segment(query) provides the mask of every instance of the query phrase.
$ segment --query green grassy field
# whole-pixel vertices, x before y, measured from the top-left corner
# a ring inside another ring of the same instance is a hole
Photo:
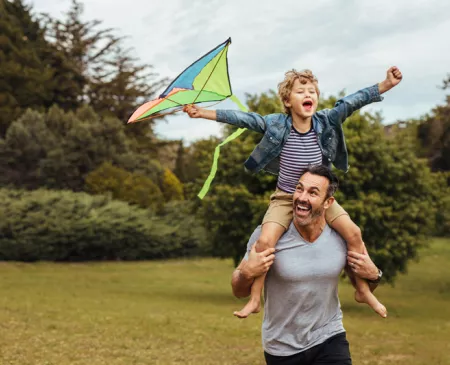
[[[108,364],[263,364],[260,337],[261,313],[243,321],[232,317],[233,310],[241,308],[242,302],[231,297],[229,282],[233,268],[231,261],[205,259],[162,262],[73,264],[32,264],[0,263],[0,364],[22,365],[33,364],[46,365],[87,364],[91,365]],[[389,319],[379,319],[366,307],[355,303],[352,298],[353,289],[346,282],[340,285],[340,296],[354,364],[421,364],[426,365],[450,364],[450,240],[436,239],[421,255],[420,263],[411,263],[408,276],[401,276],[394,287],[382,286],[377,295],[389,309]]]

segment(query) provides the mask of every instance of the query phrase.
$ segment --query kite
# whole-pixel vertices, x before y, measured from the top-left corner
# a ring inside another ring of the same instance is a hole
[[[242,111],[247,111],[240,101],[233,95],[229,78],[227,54],[229,45],[231,44],[231,37],[197,60],[188,67],[177,77],[171,83],[157,99],[148,102],[139,107],[132,115],[129,119],[127,123],[134,123],[174,113],[181,110],[186,105],[203,103],[208,102],[219,102],[229,98],[236,103]],[[220,151],[220,147],[233,140],[246,131],[246,128],[239,128],[215,148],[212,167],[210,173],[198,195],[201,200],[208,191],[216,173]]]

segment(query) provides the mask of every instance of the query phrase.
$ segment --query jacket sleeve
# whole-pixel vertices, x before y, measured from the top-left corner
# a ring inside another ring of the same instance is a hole
[[[230,124],[242,128],[246,128],[260,133],[264,133],[266,129],[266,122],[264,117],[256,113],[250,112],[245,112],[233,110],[216,110],[217,117],[217,121],[220,122]]]
[[[379,92],[378,84],[362,89],[355,93],[347,96],[337,101],[334,108],[329,111],[328,116],[330,123],[336,125],[341,124],[354,112],[365,106],[374,102],[378,102],[383,100]]]

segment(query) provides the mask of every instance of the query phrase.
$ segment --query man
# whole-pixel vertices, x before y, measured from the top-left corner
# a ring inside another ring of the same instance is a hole
[[[347,257],[347,249],[344,240],[326,224],[325,212],[334,201],[333,195],[339,185],[336,176],[324,165],[309,166],[300,179],[293,196],[293,220],[289,228],[276,245],[276,261],[273,248],[257,254],[254,246],[248,247],[246,256],[233,274],[232,287],[234,295],[238,297],[249,296],[254,278],[268,271],[265,283],[265,311],[262,329],[263,348],[267,364],[300,365],[306,364],[310,365],[323,363],[344,365],[351,364],[349,345],[346,339],[338,295],[338,282],[340,274],[346,265],[347,259],[357,274],[364,278],[377,279],[380,273],[368,256],[352,253]],[[256,241],[261,231],[258,226],[249,241],[249,245]]]

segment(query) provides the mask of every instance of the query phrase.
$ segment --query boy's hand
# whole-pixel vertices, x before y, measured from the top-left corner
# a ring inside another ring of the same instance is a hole
[[[201,109],[193,105],[186,105],[183,107],[183,111],[187,113],[191,118],[201,118]]]
[[[386,81],[387,79],[390,84],[391,82],[392,87],[394,87],[400,83],[402,79],[402,74],[398,67],[394,66],[390,68],[389,68],[387,72],[387,74]]]
[[[402,74],[398,67],[395,66],[391,67],[387,70],[387,75],[385,80],[379,84],[379,90],[380,94],[381,94],[389,90],[397,85],[401,82],[402,78]]]

